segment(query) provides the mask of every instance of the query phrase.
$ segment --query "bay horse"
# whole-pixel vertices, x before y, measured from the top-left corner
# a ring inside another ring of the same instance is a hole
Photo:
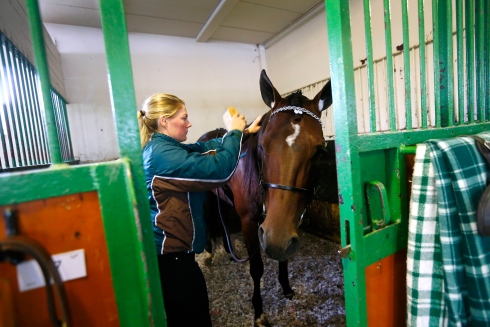
[[[262,118],[261,127],[257,134],[244,137],[240,159],[233,175],[225,187],[227,191],[232,191],[230,196],[241,222],[241,227],[250,263],[250,273],[253,280],[254,288],[252,299],[255,326],[270,326],[264,313],[260,289],[260,282],[264,269],[260,248],[270,258],[279,261],[279,273],[278,278],[284,294],[289,299],[295,295],[289,283],[288,270],[288,260],[299,247],[298,229],[308,202],[312,195],[321,166],[321,158],[326,155],[325,141],[322,133],[321,113],[332,104],[332,94],[330,80],[311,101],[299,91],[282,98],[263,69],[260,76],[260,88],[262,99],[270,109]]]

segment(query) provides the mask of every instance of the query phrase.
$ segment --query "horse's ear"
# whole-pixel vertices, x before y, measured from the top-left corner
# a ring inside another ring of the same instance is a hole
[[[332,97],[331,80],[329,80],[324,86],[320,92],[315,96],[314,101],[314,102],[318,104],[318,107],[320,111],[322,111],[328,108],[333,102]]]
[[[274,104],[280,97],[279,93],[278,92],[274,87],[272,83],[268,77],[265,70],[263,69],[260,76],[260,89],[263,101],[268,107],[272,108]]]

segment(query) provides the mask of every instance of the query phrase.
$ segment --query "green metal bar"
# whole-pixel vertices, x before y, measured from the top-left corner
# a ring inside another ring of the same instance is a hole
[[[432,11],[433,15],[434,43],[434,87],[435,97],[436,127],[445,127],[453,125],[454,120],[453,115],[453,99],[448,99],[452,93],[453,86],[452,70],[452,41],[450,30],[452,20],[451,17],[452,4],[448,4],[445,0],[432,0],[433,7]]]
[[[445,1],[446,8],[445,29],[445,34],[447,46],[446,58],[447,66],[446,98],[445,98],[447,105],[447,114],[448,126],[454,126],[455,123],[454,110],[455,112],[454,81],[453,48],[453,35],[452,31],[453,11],[452,1],[449,2]]]
[[[470,124],[474,122],[474,111],[475,107],[474,80],[475,73],[474,66],[475,65],[474,52],[475,45],[474,44],[474,36],[475,30],[474,25],[475,19],[474,4],[474,0],[465,0],[465,8],[466,50],[466,67],[467,95],[467,111]]]
[[[368,78],[367,82],[368,88],[368,92],[370,120],[370,132],[376,132],[376,112],[375,108],[376,104],[375,91],[374,68],[373,50],[372,39],[371,16],[371,11],[370,0],[364,0],[364,14],[365,36],[366,44],[367,66],[367,72]]]
[[[484,21],[484,28],[486,35],[484,44],[485,64],[486,87],[485,88],[486,90],[490,90],[490,22],[487,18]],[[489,92],[485,92],[484,95],[485,97],[486,115],[487,118],[486,121],[490,121],[490,96]],[[485,17],[490,17],[490,2],[486,0],[485,5]]]
[[[411,96],[411,86],[410,51],[409,30],[408,11],[407,0],[402,0],[402,14],[403,36],[403,41],[404,73],[405,95],[406,126],[406,129],[409,130],[413,129],[412,124],[412,119]]]
[[[143,244],[141,251],[147,264],[147,270],[141,272],[148,283],[146,290],[149,296],[145,304],[147,308],[146,312],[142,312],[142,320],[137,325],[142,326],[144,320],[150,316],[153,324],[157,326],[166,326],[161,288],[159,277],[156,250],[154,245],[153,230],[150,220],[150,213],[145,180],[136,111],[136,104],[132,74],[129,46],[123,2],[122,0],[100,0],[101,19],[105,43],[109,76],[109,84],[111,88],[111,97],[118,135],[119,152],[121,157],[128,158],[131,163],[131,170],[139,215]],[[128,322],[127,326],[134,326],[135,322]]]
[[[420,97],[421,107],[421,127],[426,129],[428,124],[427,115],[428,111],[427,98],[427,80],[426,57],[425,30],[424,2],[425,0],[418,0],[418,12],[419,34],[419,47],[420,69],[420,87],[421,93]]]
[[[415,154],[416,152],[416,146],[408,146],[401,144],[399,147],[400,154],[406,155],[407,154]]]
[[[347,322],[348,326],[367,326],[366,289],[366,279],[364,271],[365,263],[362,255],[363,247],[363,227],[361,212],[363,197],[360,174],[360,161],[356,144],[357,132],[357,121],[355,97],[354,76],[350,23],[349,1],[341,0],[325,0],[330,58],[331,79],[336,81],[332,87],[333,96],[336,107],[334,114],[334,120],[336,128],[336,154],[340,202],[339,206],[341,225],[341,244],[343,248],[347,247],[349,241],[351,250],[346,258],[342,259],[344,270],[344,286]],[[391,53],[387,57],[391,57]]]
[[[457,74],[458,96],[458,118],[459,124],[465,124],[464,109],[464,48],[464,44],[463,35],[464,31],[463,18],[464,20],[463,11],[463,0],[456,0],[456,21],[457,55],[457,64],[458,70]]]
[[[61,155],[58,142],[58,136],[50,93],[50,83],[49,70],[46,58],[45,46],[43,34],[43,26],[41,22],[39,9],[37,0],[26,0],[28,11],[33,45],[36,61],[36,65],[39,76],[42,93],[45,120],[46,124],[49,150],[51,164],[58,164],[62,163]]]
[[[387,76],[387,83],[388,103],[390,122],[390,131],[394,131],[397,129],[396,124],[396,111],[394,93],[394,85],[393,62],[392,40],[391,17],[391,13],[390,0],[384,0],[384,11],[385,33],[386,50],[387,70],[386,68]]]
[[[475,0],[475,68],[476,76],[475,74],[476,96],[476,105],[478,112],[478,117],[479,121],[486,121],[485,112],[485,93],[488,93],[490,90],[486,90],[484,80],[485,82],[484,65],[484,37],[485,33],[483,28],[484,28],[483,20],[490,17],[484,17],[484,7],[483,0]]]
[[[386,149],[398,147],[401,144],[412,145],[424,142],[428,139],[441,138],[449,138],[464,135],[470,135],[486,131],[490,131],[490,122],[484,123],[476,123],[444,128],[415,130],[411,131],[403,131],[387,132],[371,134],[363,134],[359,135],[356,146],[361,153],[382,149]]]
[[[407,223],[406,222],[399,222],[368,234],[364,238],[364,246],[362,254],[365,259],[366,267],[407,247],[408,238]],[[367,324],[361,325],[358,326],[368,326]]]

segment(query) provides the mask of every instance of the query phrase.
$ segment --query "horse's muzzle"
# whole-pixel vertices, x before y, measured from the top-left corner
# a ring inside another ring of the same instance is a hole
[[[274,240],[267,234],[262,225],[258,228],[258,234],[261,247],[264,252],[269,258],[280,261],[285,261],[289,259],[299,247],[299,239],[297,235],[291,236],[292,237],[281,238]]]

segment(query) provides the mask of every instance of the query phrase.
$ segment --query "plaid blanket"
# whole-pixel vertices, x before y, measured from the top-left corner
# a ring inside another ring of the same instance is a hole
[[[407,265],[407,326],[490,326],[490,237],[480,237],[477,232],[476,213],[479,199],[485,189],[487,178],[487,166],[476,149],[473,138],[465,137],[443,140],[430,140],[418,146],[415,161],[409,217],[409,235]],[[480,137],[490,140],[490,133],[480,133]]]

